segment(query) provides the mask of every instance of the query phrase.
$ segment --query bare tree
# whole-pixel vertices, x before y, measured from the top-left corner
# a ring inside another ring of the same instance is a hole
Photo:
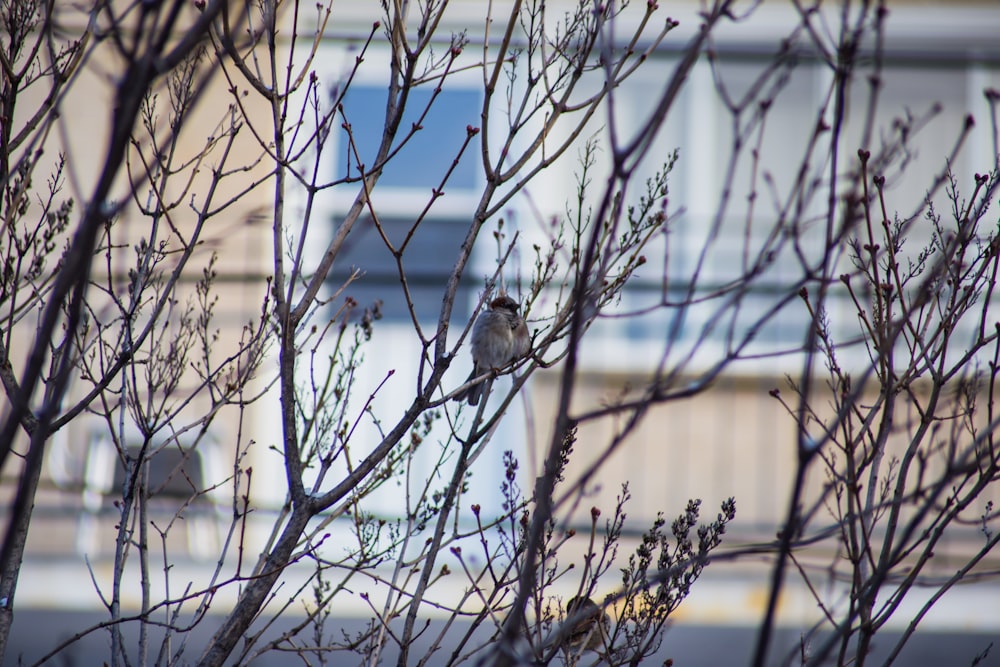
[[[656,4],[507,2],[469,31],[445,35],[452,4],[390,2],[333,68],[318,66],[338,25],[337,6],[269,2],[143,3],[72,8],[9,0],[3,3],[3,82],[0,151],[3,275],[0,302],[0,377],[10,404],[0,436],[0,465],[19,481],[0,557],[0,656],[6,646],[43,458],[52,435],[88,424],[109,440],[121,479],[114,504],[112,581],[91,580],[109,619],[55,646],[46,660],[92,631],[110,632],[110,664],[248,661],[268,651],[292,652],[307,664],[322,664],[341,651],[372,665],[393,651],[399,664],[638,663],[658,650],[667,620],[694,585],[737,513],[733,498],[700,525],[701,502],[692,500],[666,530],[665,507],[622,560],[628,487],[604,520],[594,506],[582,553],[565,519],[579,510],[602,467],[661,403],[693,399],[734,364],[759,354],[755,339],[784,311],[803,308],[802,346],[781,352],[803,362],[786,406],[798,435],[798,465],[782,533],[774,543],[733,549],[725,557],[774,554],[770,604],[761,624],[754,664],[769,661],[777,599],[791,563],[815,593],[823,614],[806,661],[864,662],[874,636],[922,578],[943,535],[953,526],[978,526],[987,539],[957,573],[935,583],[941,594],[972,575],[996,545],[996,511],[981,506],[997,476],[992,399],[999,335],[990,318],[999,243],[985,224],[998,177],[995,159],[966,191],[943,169],[922,202],[894,202],[885,182],[901,173],[924,118],[909,117],[879,145],[876,122],[887,12],[882,3],[841,3],[837,9],[792,2],[796,18],[745,92],[730,90],[712,42],[720,26],[741,28],[759,7],[726,0],[706,1],[640,123],[624,122],[617,94],[679,28]],[[657,139],[696,64],[706,57],[731,124],[728,170],[718,176],[718,205],[682,280],[669,267],[680,252],[670,234],[685,212],[670,198],[670,181],[685,153],[657,154]],[[574,407],[582,353],[595,322],[673,314],[645,382],[595,410]],[[532,374],[552,366],[558,374],[558,399],[541,469],[525,493],[517,453],[504,452],[500,511],[469,503],[475,463],[489,449]],[[375,348],[385,303],[361,301],[367,266],[349,267],[352,248],[368,233],[390,270],[390,287],[417,352],[406,402],[389,408],[379,402],[391,377],[371,389],[357,379]],[[829,70],[829,89],[805,138],[793,180],[776,183],[759,150],[789,78],[805,59]],[[476,89],[475,114],[424,176],[435,184],[400,224],[383,185],[434,119],[460,116],[443,101],[455,86]],[[466,351],[476,314],[500,292],[514,296],[531,331],[530,351],[459,386],[447,371]],[[455,255],[441,260],[440,309],[428,318],[415,266],[426,259],[418,242],[467,170],[477,173],[473,207],[453,228]],[[181,529],[207,497],[228,499],[213,567],[205,581],[176,581],[172,559]],[[578,183],[562,217],[539,221],[532,245],[503,216],[550,168],[574,163]],[[104,154],[75,151],[71,104],[96,71],[114,94]],[[280,506],[262,523],[251,459],[262,447],[259,414],[273,407],[284,486]],[[253,317],[235,327],[218,314],[234,293],[225,267],[247,237],[268,239],[258,280],[242,280],[238,298],[253,300]],[[616,428],[578,478],[565,475],[581,430],[611,416]],[[354,636],[329,627],[341,601],[369,584],[370,625]],[[202,484],[186,471],[219,432],[232,452],[227,472]],[[463,310],[476,248],[496,249],[470,319]],[[632,310],[620,303],[640,269],[660,274],[651,303]],[[706,276],[726,237],[740,239],[740,258],[721,285]],[[385,90],[372,137],[359,81],[367,76]],[[834,321],[827,306],[840,290],[856,308],[857,331]],[[819,574],[850,582],[845,604],[827,600],[813,583]],[[400,488],[402,512],[392,518],[374,513],[372,500]],[[830,542],[831,565],[816,571],[797,551]],[[188,644],[209,610],[223,617],[206,646]],[[780,265],[786,276],[763,308],[749,303]],[[870,86],[850,103],[865,114],[856,131],[847,131],[848,96],[859,79]],[[693,344],[680,341],[681,322],[694,310],[705,314]],[[926,218],[934,233],[920,250],[902,244]],[[182,498],[163,512],[156,498],[168,484],[180,484]],[[478,381],[488,396],[474,407],[453,400]],[[840,363],[843,349],[867,351],[859,368]],[[623,574],[615,593],[597,596],[616,567]],[[951,205],[951,226],[937,213],[942,189]],[[169,454],[178,462],[164,480],[154,470]],[[817,469],[827,478],[816,494],[806,484]],[[996,94],[989,94],[996,156]]]

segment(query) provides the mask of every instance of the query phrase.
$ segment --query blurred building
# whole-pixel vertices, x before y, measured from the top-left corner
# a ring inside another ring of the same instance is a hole
[[[695,397],[654,408],[641,428],[611,456],[570,522],[585,532],[592,505],[608,516],[625,481],[633,497],[627,508],[633,530],[640,531],[662,510],[669,519],[682,511],[689,497],[703,499],[705,517],[713,517],[720,501],[734,495],[739,510],[729,538],[734,544],[772,540],[784,512],[795,459],[795,424],[768,391],[788,388],[785,376],[800,371],[801,358],[777,353],[801,346],[807,315],[798,303],[789,303],[757,337],[757,358],[737,363]],[[891,192],[902,209],[921,199],[970,112],[983,120],[952,169],[961,183],[994,164],[984,88],[1000,89],[1000,6],[988,1],[946,3],[892,2],[878,127],[891,127],[892,119],[941,105],[941,111],[919,137],[919,156]],[[109,573],[115,490],[123,477],[108,442],[84,419],[53,437],[18,590],[19,605],[98,606],[85,558],[100,582]],[[717,186],[730,161],[731,119],[719,101],[711,66],[703,60],[696,66],[679,101],[656,140],[644,169],[648,175],[677,148],[681,158],[670,178],[672,262],[651,261],[625,293],[620,308],[640,309],[657,299],[664,275],[681,285],[692,270],[720,198]],[[595,406],[640,384],[663,349],[666,331],[675,331],[677,350],[691,350],[683,376],[695,381],[719,356],[727,344],[723,328],[711,328],[712,309],[691,308],[677,328],[668,309],[637,320],[604,319],[595,324],[584,350],[577,407]],[[395,373],[373,402],[374,413],[394,414],[408,401],[417,378],[410,315],[403,306],[394,264],[374,230],[354,238],[330,279],[331,294],[356,265],[366,272],[348,291],[362,306],[381,298],[386,305],[355,386],[365,398],[393,369]],[[454,155],[435,148],[460,145],[468,126],[480,125],[481,81],[474,72],[456,76],[423,123],[423,132],[379,182],[379,214],[390,235],[403,234]],[[257,316],[270,267],[270,221],[261,217],[274,193],[261,187],[234,212],[229,226],[210,235],[223,251],[218,268],[225,293],[217,311],[228,336],[236,338],[247,319]],[[482,183],[474,154],[464,154],[443,198],[412,240],[409,278],[420,320],[434,321],[448,270]],[[524,489],[529,488],[548,440],[559,368],[536,374],[525,397],[476,466],[476,486],[467,499],[488,509],[500,507],[501,452],[512,449],[524,462]],[[808,136],[831,74],[822,64],[803,56],[778,92],[768,123],[781,130],[764,134],[759,155],[778,185],[795,177],[802,137]],[[735,97],[752,86],[796,18],[790,4],[767,1],[748,30],[738,24],[720,32],[714,43],[718,75]],[[547,243],[547,221],[563,214],[576,189],[572,158],[542,174],[504,210],[505,233],[521,233],[520,274],[530,276],[530,243]],[[241,437],[256,442],[243,464],[253,466],[256,510],[249,527],[252,540],[261,544],[284,499],[281,460],[270,448],[281,440],[273,401],[263,400],[248,410]],[[753,622],[766,593],[765,570],[744,565],[711,567],[704,586],[682,610],[682,617],[696,622]],[[162,501],[172,509],[192,483],[206,489],[230,475],[238,433],[231,421],[220,423],[195,456],[180,463],[165,450],[150,475],[162,481]],[[174,545],[178,580],[210,572],[232,513],[224,486],[190,509]],[[617,127],[643,123],[655,96],[678,60],[684,39],[669,37],[651,62],[616,92]],[[331,39],[322,42],[314,65],[324,80],[339,81],[372,22],[368,3],[346,3],[333,9],[339,18]],[[377,66],[361,68],[346,101],[356,138],[380,132],[379,104],[385,99],[385,52],[376,44],[365,57]],[[82,111],[63,119],[73,155],[101,155],[105,104],[84,105],[74,98],[66,104]],[[460,294],[455,323],[469,319],[497,255],[487,227]],[[732,280],[748,238],[727,234],[723,234],[701,272],[704,289]],[[581,427],[570,474],[584,470],[614,432],[614,420],[606,419]],[[444,34],[466,30],[475,49],[484,2],[458,3]],[[779,264],[743,306],[749,315],[770,306],[781,289],[784,270]],[[996,618],[973,618],[959,605],[928,622],[981,624],[995,630]],[[332,230],[351,200],[335,191],[319,200]],[[332,137],[324,167],[333,178],[345,164],[343,137]],[[398,509],[398,492],[388,489],[373,496],[369,509],[391,517]],[[216,104],[228,104],[225,81],[217,78],[198,112],[208,118]],[[831,323],[846,333],[855,323],[845,298],[831,305]],[[789,623],[812,604],[794,588],[782,613]],[[110,83],[95,68],[86,94],[110,100]],[[975,528],[947,545],[957,560],[971,549]],[[727,213],[738,225],[750,203],[735,197]],[[682,32],[696,25],[693,2],[681,6]],[[469,370],[464,358],[448,376],[456,386]],[[429,450],[415,465],[429,474],[437,454]],[[4,500],[12,495],[12,472],[5,469],[1,487]],[[430,94],[418,91],[410,100],[415,114]],[[753,166],[742,161],[735,180],[745,182]],[[87,171],[82,167],[78,192],[87,192]],[[662,238],[647,255],[665,255]],[[293,197],[287,209],[291,216],[303,203]],[[726,605],[719,605],[717,591],[728,590]],[[861,124],[852,110],[850,133]],[[592,129],[600,137],[603,118]]]

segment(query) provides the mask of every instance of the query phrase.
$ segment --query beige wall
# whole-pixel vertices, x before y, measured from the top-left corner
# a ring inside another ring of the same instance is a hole
[[[270,212],[274,200],[273,181],[266,181],[266,161],[222,179],[215,196],[214,208],[246,189],[249,183],[259,181],[263,184],[208,221],[182,278],[176,295],[181,306],[194,296],[194,288],[213,251],[218,251],[215,323],[220,335],[213,353],[218,362],[237,348],[243,324],[259,317],[268,275],[274,271],[270,263]],[[107,155],[119,62],[109,39],[94,50],[57,105],[58,117],[43,146],[44,152],[35,173],[36,191],[51,173],[60,154],[66,158],[65,185],[57,200],[74,199],[72,222],[80,219]],[[96,420],[85,414],[52,437],[36,501],[37,510],[29,538],[28,555],[73,553],[84,519],[85,471],[92,447],[91,436]],[[171,178],[163,197],[175,205],[167,220],[162,220],[156,238],[166,241],[171,251],[181,247],[176,234],[190,235],[197,219],[189,204],[198,205],[207,193],[212,169],[254,165],[263,151],[244,119],[238,119],[242,124],[227,164],[222,165],[220,145],[203,157],[197,176],[190,180],[190,169]],[[228,125],[233,99],[221,70],[206,57],[201,71],[212,76],[177,142],[175,165],[195,160],[208,141]],[[128,249],[152,234],[151,220],[137,211],[130,182],[142,180],[142,160],[133,146],[112,190],[112,198],[127,203],[114,227],[113,242]],[[213,428],[216,463],[213,482],[231,473],[237,435],[236,409],[223,409]],[[19,323],[13,334],[11,360],[15,373],[20,374],[34,338],[35,317],[29,316]],[[17,129],[33,114],[48,93],[44,78],[20,97],[14,124]],[[127,291],[127,272],[136,254],[126,249],[110,267],[114,288],[124,300]],[[0,503],[9,506],[22,460],[12,456],[0,477]],[[102,504],[101,527],[94,539],[101,555],[113,550],[110,498]],[[160,142],[164,140],[170,111],[163,78],[156,85]],[[113,319],[116,311],[97,289],[89,290],[97,318]],[[256,122],[268,118],[269,111],[249,96],[243,100],[246,113]],[[91,387],[74,376],[64,405],[70,405]],[[93,281],[106,287],[109,268],[100,256],[94,264]],[[134,131],[148,160],[150,142],[140,123]],[[67,11],[60,16],[70,33],[80,18]],[[143,184],[133,194],[142,205],[149,201],[148,185]],[[179,395],[194,389],[198,380],[192,375],[181,385]],[[168,255],[159,268],[169,271],[176,263],[176,255]],[[178,529],[178,539],[183,546],[191,538]],[[185,412],[191,414],[204,407],[203,401]],[[22,435],[16,447],[22,452],[27,442]],[[6,401],[0,401],[0,412],[6,412]]]
[[[721,501],[731,496],[736,498],[737,515],[728,532],[727,545],[771,542],[783,521],[796,469],[796,427],[790,414],[769,392],[776,387],[791,406],[796,400],[785,379],[724,375],[701,394],[654,407],[638,429],[621,444],[587,486],[583,497],[568,500],[560,514],[581,532],[589,525],[592,505],[602,510],[600,528],[611,514],[623,482],[628,482],[633,501],[626,508],[631,530],[645,530],[660,511],[669,521],[682,512],[689,498],[702,499],[702,520],[714,520]],[[572,459],[568,467],[564,489],[574,482],[605,449],[617,427],[611,419],[580,425]],[[538,375],[531,389],[535,415],[536,459],[548,444],[558,387],[555,371]],[[607,404],[636,379],[625,376],[583,374],[573,405],[575,414]],[[954,567],[954,559],[981,547],[983,537],[974,524],[953,528],[938,550],[935,565],[945,572]],[[912,415],[898,414],[882,469],[889,471],[888,460],[901,456],[917,422]],[[830,479],[824,462],[815,459],[809,470],[803,506],[809,508],[819,499]],[[967,514],[974,521],[989,499],[1000,506],[1000,489],[995,484]],[[832,525],[836,517],[823,505],[810,525],[812,529]],[[813,402],[820,414],[833,410],[828,396],[820,386]],[[832,543],[824,543],[810,551],[812,559],[828,560]],[[928,456],[927,479],[942,471],[940,455]],[[836,457],[836,447],[828,444],[823,452],[829,457]],[[871,405],[875,397],[866,394],[859,404]],[[942,446],[945,432],[932,441]],[[969,435],[960,438],[959,445],[968,445]],[[988,561],[1000,563],[1000,554]]]

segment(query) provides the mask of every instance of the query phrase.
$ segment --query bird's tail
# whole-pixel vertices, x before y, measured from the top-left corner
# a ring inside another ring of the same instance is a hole
[[[453,400],[458,401],[466,400],[470,406],[477,406],[483,393],[486,382],[481,381],[468,387],[460,393],[455,395]],[[473,380],[481,374],[477,368],[473,369],[466,381],[467,383]]]

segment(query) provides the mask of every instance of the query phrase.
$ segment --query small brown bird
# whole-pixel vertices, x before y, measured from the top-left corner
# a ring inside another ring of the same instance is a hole
[[[581,651],[588,650],[602,652],[606,650],[608,642],[608,634],[610,630],[610,618],[600,607],[589,598],[584,596],[575,596],[566,602],[566,619],[574,625],[564,633],[563,647],[568,650]]]
[[[527,354],[530,344],[530,339],[526,323],[518,312],[520,306],[504,293],[490,302],[486,311],[479,315],[474,325],[471,340],[471,347],[474,367],[467,382],[492,370],[496,370]],[[481,381],[455,396],[455,400],[467,400],[470,405],[477,405],[486,388],[486,381]]]

